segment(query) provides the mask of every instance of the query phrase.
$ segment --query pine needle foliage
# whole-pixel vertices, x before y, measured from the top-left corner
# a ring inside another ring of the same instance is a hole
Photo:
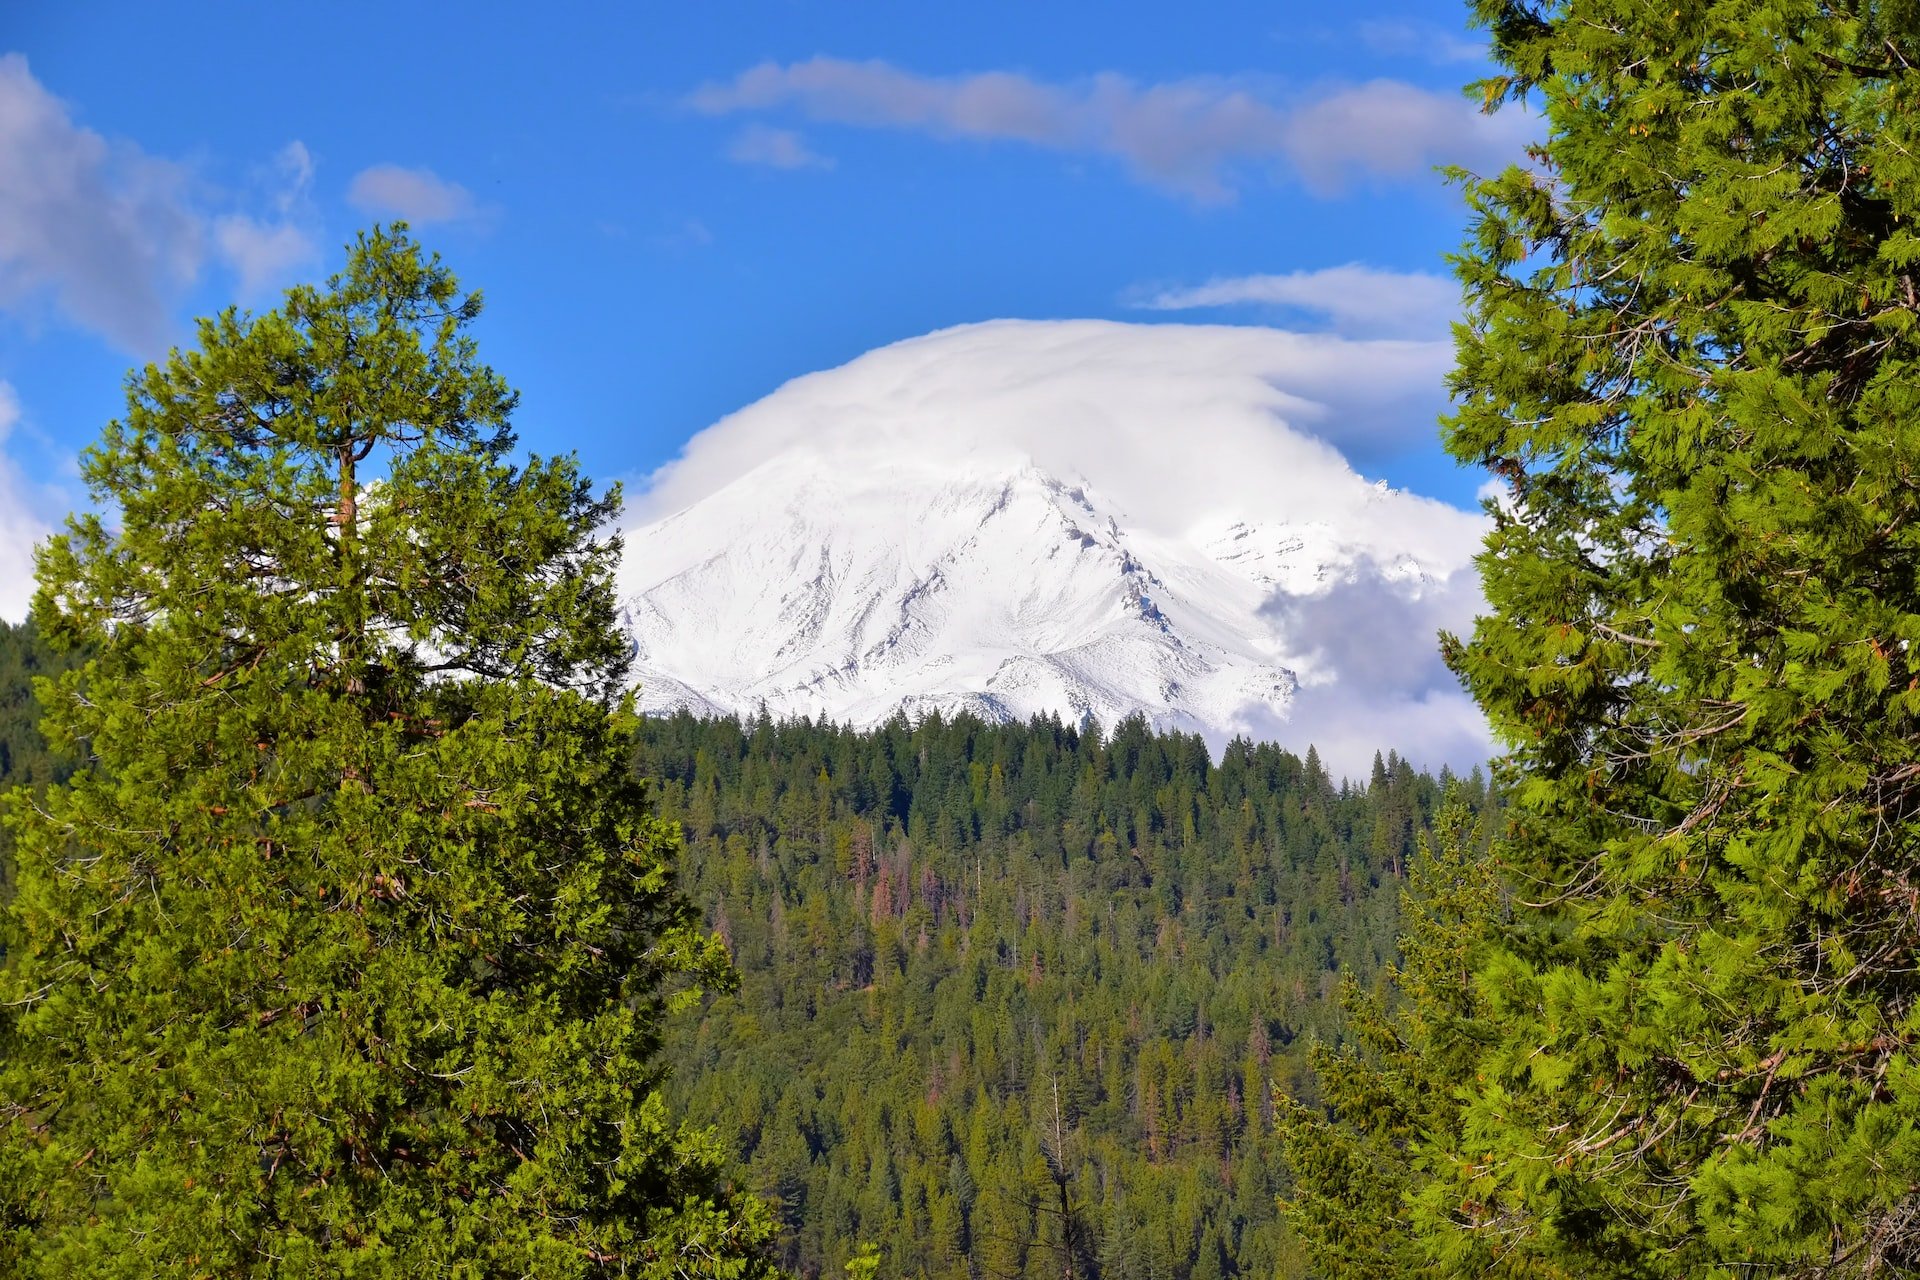
[[[571,458],[513,460],[512,391],[479,359],[468,329],[481,304],[398,226],[359,236],[344,272],[259,317],[230,311],[199,324],[198,344],[130,377],[127,412],[84,457],[84,473],[101,515],[80,515],[40,553],[35,616],[52,643],[90,656],[38,690],[49,740],[83,762],[66,783],[6,797],[17,867],[0,1001],[0,1273],[23,1276],[741,1276],[759,1273],[765,1212],[721,1187],[711,1146],[670,1120],[655,1059],[663,1012],[695,983],[726,983],[725,955],[674,891],[669,859],[677,844],[629,769],[633,717],[620,697],[628,649],[615,628],[611,578],[619,545],[601,534],[619,495],[596,495]]]
[[[1375,1280],[1447,1275],[1425,1248],[1408,1208],[1442,1180],[1432,1176],[1460,1123],[1459,1091],[1472,1077],[1480,1057],[1502,1032],[1488,1021],[1471,979],[1506,917],[1506,900],[1487,836],[1499,810],[1470,806],[1457,790],[1447,798],[1409,867],[1401,899],[1400,958],[1373,987],[1348,976],[1340,992],[1346,1020],[1344,1044],[1315,1043],[1310,1054],[1318,1097],[1309,1101],[1278,1090],[1276,1124],[1292,1186],[1281,1203],[1288,1225],[1305,1243],[1314,1274],[1324,1280]],[[1560,1274],[1533,1257],[1524,1263],[1484,1248],[1470,1262],[1473,1275],[1553,1278]]]
[[[1920,1271],[1920,459],[1920,7],[1911,0],[1473,1],[1501,71],[1481,87],[1489,103],[1524,98],[1546,135],[1531,166],[1464,183],[1476,220],[1457,267],[1468,293],[1446,441],[1457,458],[1487,466],[1510,487],[1481,560],[1489,612],[1449,657],[1507,744],[1517,925],[1479,966],[1478,996],[1502,1034],[1465,1088],[1452,1195],[1425,1202],[1430,1241],[1459,1262],[1482,1248],[1545,1250],[1595,1276],[1899,1275]]]

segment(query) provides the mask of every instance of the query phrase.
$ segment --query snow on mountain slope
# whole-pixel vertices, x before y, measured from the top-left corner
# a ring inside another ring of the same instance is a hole
[[[1236,733],[1320,746],[1341,767],[1345,738],[1393,727],[1349,714],[1371,691],[1342,688],[1351,644],[1368,645],[1393,722],[1467,742],[1467,756],[1484,754],[1484,727],[1457,697],[1394,674],[1429,669],[1434,627],[1461,624],[1482,517],[1365,481],[1331,446],[1290,424],[1389,413],[1407,386],[1445,365],[1430,343],[1348,341],[1259,329],[1087,322],[997,322],[948,330],[874,351],[838,369],[798,379],[697,436],[681,459],[653,477],[627,541],[620,586],[644,708],[806,714],[870,726],[894,714],[968,710],[995,719],[1049,712],[1110,722],[1136,711],[1219,742]],[[1342,635],[1315,612],[1319,599],[1365,634]],[[1460,757],[1450,739],[1431,758]]]

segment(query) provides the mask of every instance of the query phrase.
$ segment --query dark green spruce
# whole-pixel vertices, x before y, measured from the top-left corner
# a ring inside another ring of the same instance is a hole
[[[1316,1097],[1283,1096],[1277,1124],[1290,1188],[1281,1205],[1287,1224],[1302,1241],[1317,1280],[1406,1280],[1461,1275],[1512,1280],[1578,1280],[1578,1275],[1536,1255],[1518,1256],[1484,1240],[1452,1241],[1457,1252],[1443,1262],[1434,1258],[1414,1207],[1438,1197],[1443,1214],[1452,1211],[1456,1189],[1446,1161],[1462,1122],[1461,1092],[1474,1081],[1482,1055],[1505,1038],[1472,980],[1511,918],[1511,903],[1488,845],[1504,819],[1493,805],[1469,806],[1465,792],[1448,796],[1413,860],[1401,896],[1400,956],[1379,985],[1367,986],[1348,978],[1340,992],[1347,1032],[1341,1044],[1318,1043],[1309,1051]]]

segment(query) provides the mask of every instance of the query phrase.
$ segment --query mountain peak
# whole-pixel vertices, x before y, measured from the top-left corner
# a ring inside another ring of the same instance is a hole
[[[712,428],[655,482],[646,505],[653,517],[628,530],[620,587],[645,709],[808,715],[864,725],[935,710],[1003,719],[1046,713],[1111,722],[1141,712],[1157,726],[1198,731],[1217,743],[1235,734],[1286,739],[1302,689],[1329,681],[1330,655],[1290,609],[1357,575],[1404,600],[1419,600],[1459,578],[1478,542],[1479,518],[1363,479],[1331,447],[1289,424],[1327,410],[1280,388],[1293,343],[1261,344],[1258,332],[1191,327],[1000,322],[948,331],[876,351],[841,368],[799,379]]]

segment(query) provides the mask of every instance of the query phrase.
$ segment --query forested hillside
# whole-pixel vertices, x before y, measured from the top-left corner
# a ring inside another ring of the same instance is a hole
[[[835,1276],[863,1242],[879,1245],[883,1274],[938,1277],[1099,1276],[1114,1280],[1305,1275],[1303,1255],[1278,1218],[1284,1177],[1272,1091],[1314,1098],[1308,1044],[1341,1037],[1341,976],[1373,985],[1394,955],[1400,882],[1447,785],[1473,806],[1486,800],[1482,779],[1431,778],[1388,754],[1363,785],[1334,782],[1314,757],[1236,742],[1216,765],[1198,736],[1153,733],[1136,720],[1107,735],[1043,719],[1024,726],[934,719],[862,732],[797,722],[703,720],[686,715],[643,721],[635,759],[665,814],[684,824],[683,885],[733,951],[741,989],[669,1022],[666,1048],[676,1109],[717,1132],[782,1219],[782,1262],[799,1274]],[[0,631],[0,783],[45,781],[56,767],[37,734],[28,679],[49,662],[29,624]]]
[[[1364,786],[1335,784],[1314,758],[1237,742],[1213,765],[1202,740],[1125,723],[1108,739],[1045,720],[1023,725],[901,720],[871,733],[771,722],[700,721],[685,715],[645,723],[638,763],[687,832],[683,880],[732,948],[743,986],[670,1032],[678,1100],[694,1122],[715,1124],[784,1218],[784,1263],[804,1274],[836,1275],[859,1241],[880,1245],[883,1274],[948,1277],[1101,1276],[1116,1280],[1304,1274],[1278,1214],[1283,1169],[1273,1129],[1272,1087],[1312,1097],[1308,1042],[1340,1035],[1340,975],[1371,983],[1393,955],[1399,882],[1444,785],[1389,756]],[[1484,798],[1477,776],[1460,789],[1475,804]]]

